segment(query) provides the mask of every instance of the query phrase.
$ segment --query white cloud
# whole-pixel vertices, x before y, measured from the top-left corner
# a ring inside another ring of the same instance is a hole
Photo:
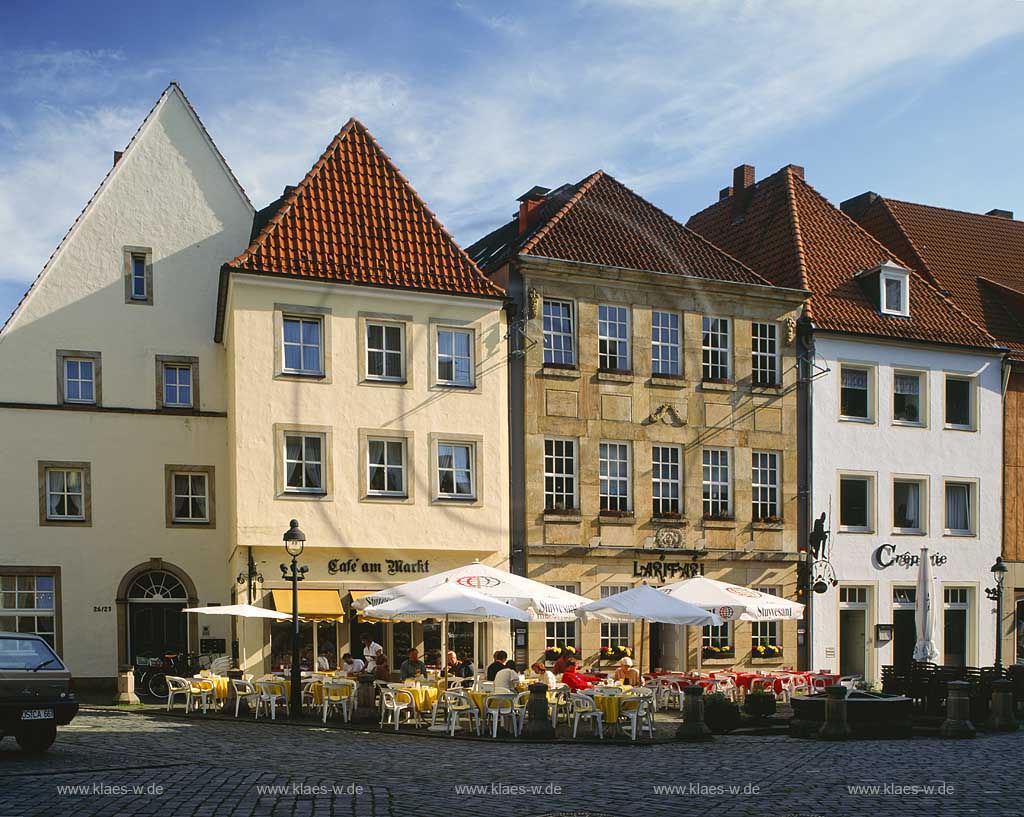
[[[656,195],[713,166],[729,167],[766,139],[818,123],[868,94],[908,93],[1000,39],[1024,33],[1024,4],[979,0],[967,6],[926,0],[898,3],[825,4],[808,1],[707,3],[694,0],[596,0],[526,9],[517,19],[492,16],[486,5],[462,0],[455,8],[478,32],[457,55],[438,54],[439,71],[405,70],[398,61],[401,42],[387,42],[386,63],[352,52],[266,49],[257,54],[208,47],[180,57],[189,70],[174,71],[256,205],[261,206],[298,181],[350,115],[362,119],[444,222],[466,243],[511,214],[516,196],[532,185],[574,181],[601,166],[645,194]],[[111,150],[124,144],[168,78],[159,65],[126,64],[117,54],[76,52],[39,58],[37,71],[23,60],[0,73],[0,80],[19,77],[20,111],[12,114],[14,90],[0,96],[0,129],[17,147],[0,151],[0,240],[9,251],[0,278],[30,280],[105,173]],[[26,99],[50,99],[49,107],[23,106]]]

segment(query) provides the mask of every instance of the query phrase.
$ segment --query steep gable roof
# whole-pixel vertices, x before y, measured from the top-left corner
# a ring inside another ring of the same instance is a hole
[[[468,251],[486,270],[494,270],[514,254],[604,266],[766,286],[770,283],[745,265],[686,227],[609,175],[599,170],[574,185],[566,185],[547,195],[536,214],[531,229],[520,236],[516,218],[469,246]]]
[[[1019,294],[1024,288],[1024,222],[1002,216],[976,214],[885,198],[867,193],[842,205],[864,228],[889,247],[900,248],[914,259],[915,266],[927,274],[938,286],[947,291],[954,302],[1010,349],[1013,359],[1024,360],[1024,312]]]
[[[801,168],[791,165],[747,188],[735,192],[690,218],[687,225],[779,285],[793,286],[796,282],[813,292],[806,310],[817,328],[836,332],[979,347],[995,347],[995,340],[923,277],[911,272],[910,317],[882,315],[856,274],[890,261],[913,271],[913,266],[876,239],[804,181]]]
[[[22,307],[31,296],[40,282],[57,260],[80,226],[92,211],[120,169],[126,166],[126,161],[152,125],[157,119],[162,108],[172,99],[178,100],[188,113],[190,118],[205,142],[218,159],[218,163],[249,211],[254,209],[245,191],[211,137],[195,109],[176,81],[171,81],[161,94],[138,127],[118,159],[110,167],[96,190],[85,205],[3,325],[0,329],[0,336],[12,324]]]
[[[419,290],[447,294],[503,298],[504,291],[484,276],[432,213],[362,123],[352,118],[340,131],[300,183],[286,193],[265,220],[247,249],[224,266],[229,270],[294,277],[302,279]]]

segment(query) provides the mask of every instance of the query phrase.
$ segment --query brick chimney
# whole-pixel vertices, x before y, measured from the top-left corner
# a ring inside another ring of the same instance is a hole
[[[733,172],[733,191],[737,194],[748,188],[753,186],[755,182],[755,166],[743,164],[735,168]]]
[[[1013,211],[995,208],[987,212],[986,215],[1011,220],[1015,217]]]
[[[729,186],[729,187],[722,188],[719,192],[719,201],[724,200],[732,196],[733,192],[733,187]]]
[[[550,192],[549,188],[535,186],[517,199],[520,203],[518,222],[518,234],[523,235],[531,231],[535,225],[542,205],[548,192]]]

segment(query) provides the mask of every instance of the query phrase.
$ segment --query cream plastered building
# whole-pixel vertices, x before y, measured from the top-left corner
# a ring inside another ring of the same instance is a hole
[[[513,458],[513,558],[530,577],[595,599],[643,583],[658,586],[699,574],[795,598],[797,573],[796,400],[794,329],[806,292],[774,287],[601,171],[578,183],[551,191],[538,187],[523,196],[518,217],[468,248],[475,260],[513,295],[520,308],[510,333],[516,345],[511,382]],[[587,666],[609,667],[599,659],[601,647],[628,646],[645,668],[684,669],[698,666],[776,666],[797,664],[797,621],[760,625],[731,621],[716,630],[664,626],[642,633],[639,624],[532,624],[517,639],[517,659],[533,661],[550,647],[574,645]],[[755,648],[771,643],[781,651],[765,658]]]
[[[300,613],[316,621],[316,652],[363,654],[359,635],[369,631],[396,668],[411,646],[435,660],[441,643],[439,625],[360,623],[350,603],[369,593],[476,561],[507,569],[509,523],[506,348],[502,290],[484,277],[436,220],[364,127],[353,119],[343,128],[305,178],[257,217],[252,244],[223,270],[217,334],[228,360],[229,491],[235,496],[229,527],[232,575],[248,573],[249,558],[264,581],[253,584],[254,603],[291,607],[280,564],[286,559],[281,537],[294,517],[307,537],[300,563],[309,567],[301,588]],[[277,667],[289,658],[288,624],[248,628],[245,654],[251,668]],[[481,663],[493,649],[509,646],[509,625],[452,625],[453,643]],[[320,604],[341,602],[345,618],[339,622]],[[251,591],[247,582],[237,588],[241,599]]]
[[[132,662],[134,653],[199,646],[203,638],[228,639],[226,621],[186,619],[176,612],[185,604],[230,602],[228,571],[229,531],[227,388],[224,349],[213,341],[213,312],[221,263],[245,248],[254,211],[179,87],[172,83],[159,99],[0,333],[0,441],[2,474],[0,560],[0,628],[42,633],[54,643],[83,687],[113,688],[118,666]],[[188,478],[196,490],[194,513],[191,502],[175,501],[175,476]]]

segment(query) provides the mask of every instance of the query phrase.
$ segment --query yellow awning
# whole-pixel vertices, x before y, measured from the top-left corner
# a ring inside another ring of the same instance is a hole
[[[319,620],[342,620],[344,615],[338,590],[312,589],[299,589],[298,594],[298,609],[300,618]],[[285,589],[273,589],[272,594],[275,609],[280,612],[292,613],[292,591]]]

